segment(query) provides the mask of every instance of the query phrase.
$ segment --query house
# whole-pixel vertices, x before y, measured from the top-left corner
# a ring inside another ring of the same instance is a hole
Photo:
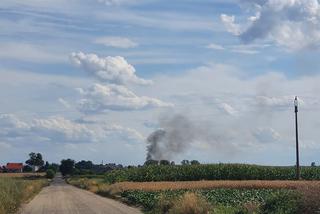
[[[23,163],[7,163],[6,168],[8,172],[17,173],[22,173],[23,171]]]

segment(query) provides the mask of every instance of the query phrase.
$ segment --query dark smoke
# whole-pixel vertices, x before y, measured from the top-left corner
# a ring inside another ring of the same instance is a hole
[[[162,129],[157,130],[150,135],[147,139],[148,146],[147,147],[147,160],[153,159],[154,160],[171,160],[174,154],[178,154],[183,152],[189,147],[190,143],[194,141],[195,128],[191,121],[185,117],[181,115],[177,115],[170,118],[165,118],[159,122],[162,128]]]

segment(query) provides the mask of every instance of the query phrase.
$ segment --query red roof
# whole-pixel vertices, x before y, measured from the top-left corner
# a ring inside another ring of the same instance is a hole
[[[12,170],[18,170],[23,168],[23,163],[7,163],[6,168]]]

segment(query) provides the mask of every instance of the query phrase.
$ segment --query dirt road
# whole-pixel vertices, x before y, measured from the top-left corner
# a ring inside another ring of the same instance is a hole
[[[87,191],[79,189],[65,183],[61,176],[57,176],[49,187],[44,188],[31,202],[23,207],[19,213],[22,214],[138,214],[142,213],[138,209],[132,208],[113,200],[106,198],[104,198]]]

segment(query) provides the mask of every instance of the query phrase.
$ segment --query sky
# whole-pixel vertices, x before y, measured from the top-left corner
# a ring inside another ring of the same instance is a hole
[[[163,143],[159,149],[165,150],[163,157],[178,162],[184,159],[197,160],[203,163],[244,163],[268,165],[295,165],[294,96],[299,97],[299,127],[300,157],[302,165],[309,165],[313,162],[319,163],[320,111],[320,63],[318,59],[320,42],[320,0],[53,0],[1,0],[0,13],[0,164],[11,162],[24,162],[30,152],[40,152],[48,162],[58,162],[62,159],[91,160],[96,163],[107,162],[121,163],[126,165],[143,164],[146,158],[148,145],[148,136],[158,129],[168,130],[172,139],[178,139],[179,146]]]

